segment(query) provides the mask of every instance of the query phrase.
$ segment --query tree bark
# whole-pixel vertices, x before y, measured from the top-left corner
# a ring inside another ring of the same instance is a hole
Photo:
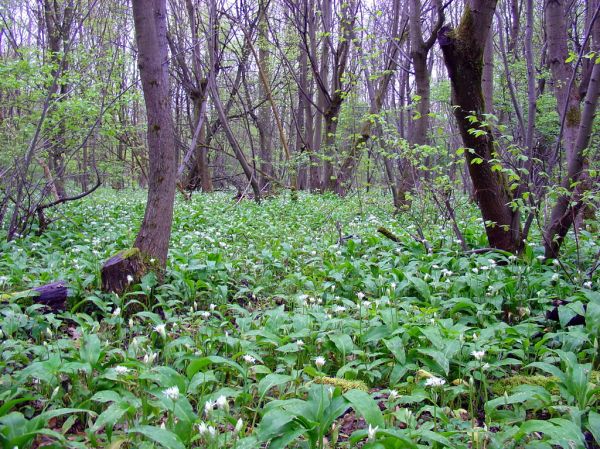
[[[56,77],[58,73],[66,73],[69,69],[69,65],[65,51],[69,44],[70,35],[75,13],[75,6],[72,0],[65,2],[63,7],[57,2],[44,0],[43,7],[47,36],[47,43],[50,62],[56,66],[52,70],[52,76]],[[50,134],[50,138],[45,146],[48,152],[48,165],[51,171],[56,191],[61,198],[66,196],[64,181],[64,175],[66,166],[65,157],[65,129],[62,119]],[[69,85],[65,81],[51,85],[52,94],[59,103],[64,100],[69,89]]]
[[[258,84],[258,100],[264,103],[259,107],[257,124],[259,134],[260,146],[259,152],[260,164],[260,186],[263,190],[270,184],[270,180],[273,176],[273,172],[272,149],[273,145],[272,134],[272,119],[270,115],[270,105],[265,99],[271,95],[269,83],[267,85],[259,79]],[[263,76],[269,79],[269,59],[267,11],[270,0],[259,0],[259,7],[258,32],[258,51],[259,77]]]
[[[571,88],[570,80],[573,75],[573,68],[570,62],[567,62],[568,54],[567,40],[568,36],[566,21],[566,0],[546,0],[544,6],[546,39],[548,48],[548,62],[552,73],[551,81],[557,101],[557,109],[559,116],[564,122],[564,126],[562,138],[564,148],[568,159],[574,150],[580,119],[580,101],[576,89]],[[552,166],[557,161],[552,161]]]
[[[600,63],[594,63],[588,85],[575,142],[571,152],[567,154],[567,174],[561,184],[562,189],[569,193],[560,196],[552,210],[550,220],[545,230],[544,235],[545,256],[549,258],[557,257],[562,243],[576,216],[583,206],[582,195],[586,187],[580,184],[585,171],[586,160],[585,151],[589,145],[600,94]],[[594,48],[596,52],[600,51],[600,18],[597,18],[594,27]]]
[[[476,198],[485,223],[485,228],[490,246],[514,253],[521,249],[519,212],[511,209],[512,196],[502,171],[493,168],[496,155],[493,136],[489,127],[480,125],[484,120],[485,104],[482,91],[483,54],[496,6],[496,0],[474,0],[471,4],[466,6],[460,23],[457,29],[453,30],[448,27],[443,27],[438,34],[438,41],[442,50],[452,87],[452,101],[455,106],[454,112],[464,144],[469,173],[473,184]],[[470,120],[475,118],[475,124]]]
[[[149,162],[148,197],[143,221],[134,244],[140,251],[143,258],[155,259],[156,266],[163,270],[166,265],[171,230],[176,182],[176,153],[169,92],[168,63],[166,28],[166,0],[133,0],[133,13],[138,51],[138,63],[144,96],[148,124],[147,135]]]

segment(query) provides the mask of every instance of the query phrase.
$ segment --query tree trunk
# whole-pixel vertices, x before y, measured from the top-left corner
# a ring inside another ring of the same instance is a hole
[[[133,0],[132,4],[138,54],[138,63],[146,108],[148,129],[147,134],[149,163],[148,196],[144,218],[133,247],[139,249],[142,259],[147,259],[153,266],[162,270],[166,265],[171,230],[176,182],[176,151],[170,104],[166,28],[166,0]]]
[[[568,56],[566,14],[566,0],[546,0],[544,6],[546,39],[548,48],[548,60],[552,75],[551,80],[557,101],[557,109],[559,116],[564,122],[564,126],[562,140],[568,160],[574,150],[580,119],[580,105],[577,90],[570,85],[570,80],[573,74],[573,68],[567,60]],[[552,161],[551,166],[557,162]]]
[[[563,190],[570,193],[559,197],[556,204],[552,210],[550,220],[544,234],[545,255],[549,258],[557,257],[562,243],[575,218],[583,206],[582,197],[585,186],[578,184],[582,178],[586,161],[584,153],[589,144],[598,104],[598,98],[600,94],[600,64],[596,63],[593,68],[587,90],[576,141],[572,151],[567,156],[568,173],[561,184]],[[600,42],[596,41],[596,52],[600,51]],[[598,34],[600,38],[600,25],[598,25]]]
[[[54,78],[59,73],[65,73],[69,71],[69,66],[66,54],[66,50],[69,44],[70,35],[75,13],[75,8],[72,1],[66,1],[62,7],[58,2],[52,2],[48,0],[44,0],[43,7],[47,36],[47,43],[50,61],[55,67],[51,73]],[[62,119],[51,133],[46,145],[48,153],[48,165],[52,172],[55,187],[58,194],[61,198],[66,196],[64,177],[66,165],[64,156],[65,150],[65,134],[64,123]],[[64,100],[69,90],[69,85],[63,80],[62,82],[53,84],[51,95],[55,96],[59,103]]]
[[[271,93],[266,90],[270,88],[259,80],[258,83],[258,93],[259,101],[264,103],[259,107],[257,124],[258,126],[260,145],[259,155],[260,161],[260,186],[263,190],[270,184],[273,177],[272,145],[272,118],[270,115],[270,107],[269,102],[265,100]],[[260,0],[259,5],[258,44],[259,48],[258,55],[258,63],[263,76],[269,79],[269,60],[267,10],[269,4],[269,0]]]
[[[493,104],[493,97],[494,85],[493,81],[494,65],[494,56],[493,33],[490,32],[486,41],[484,52],[483,63],[482,86],[485,105],[485,113],[489,114],[493,114],[494,109]]]
[[[443,27],[438,34],[438,41],[441,47],[452,86],[452,101],[455,106],[454,112],[464,144],[469,173],[473,184],[477,201],[485,223],[485,228],[490,246],[514,253],[521,249],[519,212],[512,210],[510,204],[512,197],[504,175],[493,167],[496,156],[493,137],[490,129],[479,125],[484,119],[485,104],[482,91],[482,74],[484,50],[496,6],[496,0],[474,0],[471,5],[467,5],[458,28],[452,31],[449,27]],[[473,116],[477,122],[470,122]]]

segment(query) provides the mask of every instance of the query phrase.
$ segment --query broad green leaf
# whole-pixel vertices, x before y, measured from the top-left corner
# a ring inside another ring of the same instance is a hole
[[[359,390],[350,390],[344,394],[344,397],[351,403],[354,410],[358,412],[367,422],[373,426],[377,426],[381,428],[385,427],[383,416],[376,401],[366,392]]]

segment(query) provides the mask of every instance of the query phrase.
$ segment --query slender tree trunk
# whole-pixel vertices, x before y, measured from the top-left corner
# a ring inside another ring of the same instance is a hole
[[[75,7],[72,0],[66,1],[62,7],[60,3],[44,0],[43,6],[47,37],[47,43],[50,62],[56,66],[52,71],[53,78],[60,70],[63,74],[69,71],[69,65],[65,51],[68,45],[75,12]],[[46,146],[49,153],[48,164],[53,176],[55,188],[60,198],[66,197],[64,181],[65,167],[65,130],[62,120],[51,133],[51,137],[47,142]],[[52,85],[52,94],[59,103],[66,98],[69,87],[67,83],[63,81]]]
[[[557,257],[564,238],[584,204],[582,200],[583,193],[587,187],[582,181],[585,173],[586,160],[585,151],[589,145],[600,94],[600,63],[594,63],[587,88],[576,137],[572,150],[567,153],[567,175],[563,179],[561,186],[563,190],[568,193],[560,196],[552,210],[549,222],[545,230],[544,237],[545,255],[549,258]],[[600,16],[593,25],[594,50],[597,55],[600,50]],[[570,93],[565,91],[563,99],[570,97]]]
[[[548,61],[552,74],[551,81],[557,101],[557,109],[560,118],[564,121],[563,144],[568,160],[574,150],[580,119],[580,104],[577,92],[570,84],[570,80],[573,74],[573,69],[569,61],[567,62],[568,54],[567,39],[568,35],[566,21],[567,0],[545,0],[544,8],[546,29],[546,39],[548,47]]]
[[[398,43],[394,41],[398,38],[400,17],[400,0],[395,0],[394,4],[393,17],[391,22],[390,33],[392,39],[385,52],[385,70],[378,83],[377,89],[373,87],[368,68],[365,72],[365,76],[367,80],[370,103],[369,116],[361,122],[359,135],[352,140],[349,154],[343,162],[335,179],[334,191],[339,195],[344,196],[349,190],[352,178],[361,158],[364,148],[371,136],[373,129],[373,117],[379,115],[386,95],[397,66]]]
[[[258,97],[263,103],[259,108],[257,121],[260,143],[259,155],[260,161],[260,185],[261,189],[265,189],[270,183],[273,176],[272,146],[272,120],[269,102],[265,100],[271,93],[267,91],[268,87],[259,79],[258,84]],[[259,48],[258,55],[258,63],[262,73],[258,76],[264,76],[269,79],[269,59],[268,37],[267,10],[270,0],[259,0],[258,44]]]
[[[309,157],[312,144],[306,130],[306,126],[307,122],[305,114],[310,114],[310,103],[303,92],[308,92],[307,88],[308,66],[306,51],[305,53],[300,47],[299,51],[298,62],[300,74],[300,83],[301,87],[298,89],[297,100],[297,106],[295,116],[296,140],[295,151],[299,158],[298,169],[298,184],[296,187],[300,190],[305,190],[308,185],[308,166],[307,162],[303,156],[306,152]]]
[[[485,107],[485,113],[492,114],[494,110],[493,103],[494,79],[493,81],[494,67],[494,55],[493,32],[490,32],[486,41],[484,52],[483,62],[482,85]]]

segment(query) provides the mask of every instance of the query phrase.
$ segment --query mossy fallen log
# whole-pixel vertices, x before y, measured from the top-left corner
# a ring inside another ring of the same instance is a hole
[[[331,385],[335,387],[339,387],[344,392],[354,389],[365,391],[369,390],[367,386],[363,381],[357,380],[348,380],[340,378],[322,376],[324,377],[315,377],[313,382],[320,384]]]
[[[389,230],[388,229],[383,227],[379,227],[376,232],[378,232],[390,240],[399,243],[401,242],[401,238],[397,236]]]

